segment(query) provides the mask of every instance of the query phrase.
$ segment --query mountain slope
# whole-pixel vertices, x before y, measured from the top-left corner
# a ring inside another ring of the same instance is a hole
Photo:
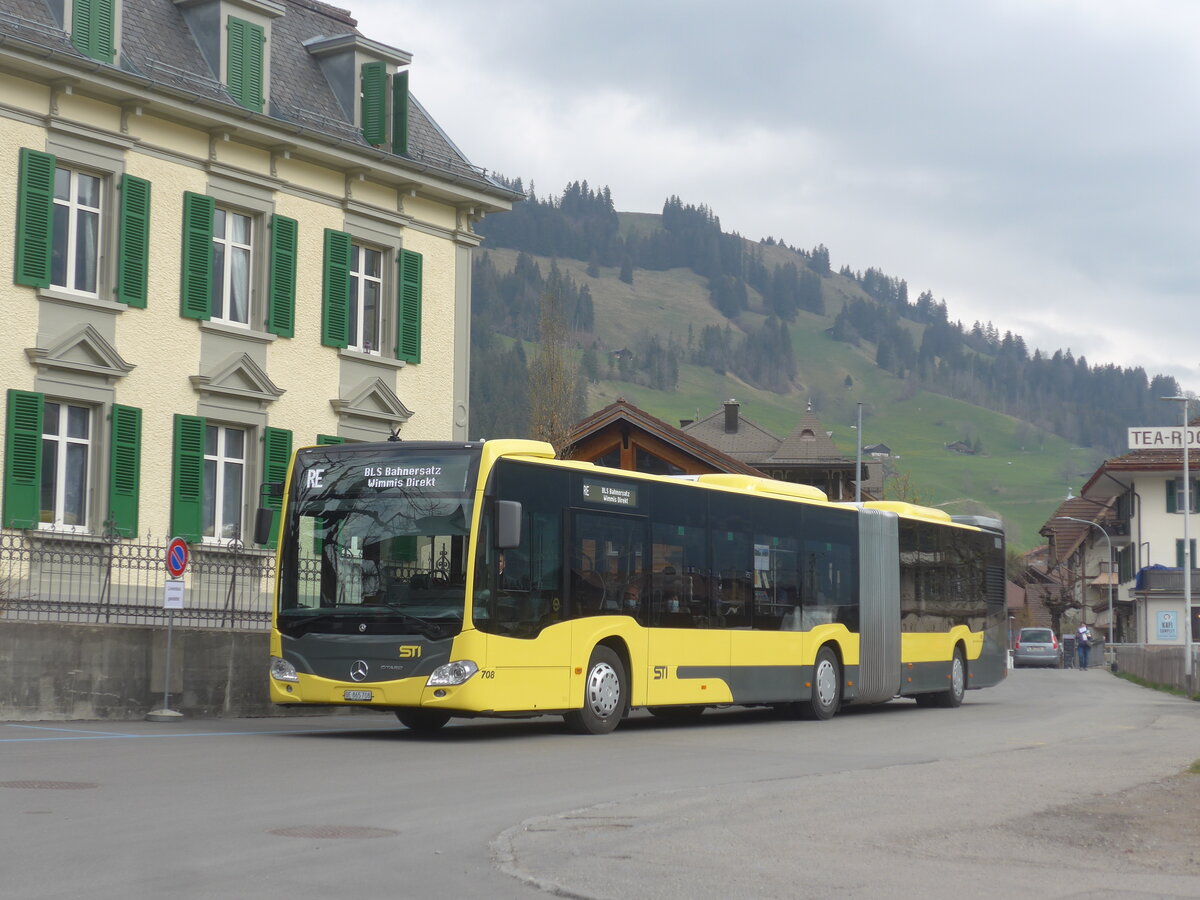
[[[864,404],[863,442],[888,444],[897,458],[888,462],[887,492],[959,513],[995,514],[1005,520],[1011,546],[1025,550],[1041,542],[1038,529],[1070,490],[1075,490],[1103,456],[1033,423],[927,389],[934,377],[920,378],[898,365],[905,377],[880,367],[885,342],[923,348],[931,327],[963,330],[934,315],[925,324],[895,313],[921,307],[906,303],[902,281],[826,270],[820,278],[819,312],[795,309],[784,323],[795,369],[786,390],[769,391],[699,352],[706,329],[742,339],[779,320],[764,295],[744,282],[744,298],[730,314],[717,308],[713,285],[721,274],[701,274],[691,267],[639,268],[629,264],[638,241],[649,241],[663,229],[662,216],[614,213],[615,223],[595,251],[571,247],[570,253],[581,257],[522,255],[523,250],[486,244],[481,256],[500,274],[535,265],[544,277],[551,272],[590,297],[591,319],[573,338],[581,351],[591,348],[593,381],[588,385],[588,412],[622,396],[668,422],[705,415],[731,397],[740,401],[744,415],[782,437],[789,432],[809,403],[845,454],[854,456],[857,403]],[[976,328],[974,345],[961,350],[956,363],[969,374],[961,377],[975,395],[987,387],[987,379],[969,380],[975,359],[992,380],[1011,341]],[[806,254],[774,243],[745,243],[745,267],[813,267],[821,250]],[[652,339],[675,355],[677,376],[665,389],[636,369]],[[1071,376],[1081,369],[1088,378],[1102,371],[1055,353],[1054,364]],[[1011,381],[997,383],[989,404],[1001,409],[1014,389]],[[958,441],[978,449],[974,455],[955,454],[946,447]],[[633,364],[619,366],[611,351],[632,350]],[[933,376],[959,377],[934,358]],[[899,286],[899,299],[891,298],[892,309],[863,287],[885,297]],[[863,315],[878,308],[880,328]],[[859,332],[878,332],[879,341],[865,340]],[[1056,421],[1052,403],[1042,420]],[[852,327],[844,314],[853,310],[858,317]],[[740,345],[744,354],[755,352],[749,341]],[[1051,364],[1036,354],[1032,362]]]

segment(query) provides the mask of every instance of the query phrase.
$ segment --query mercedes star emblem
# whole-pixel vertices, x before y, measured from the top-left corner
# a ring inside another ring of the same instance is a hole
[[[350,676],[354,681],[359,682],[364,681],[368,674],[368,664],[362,660],[356,660],[352,665],[350,669]]]

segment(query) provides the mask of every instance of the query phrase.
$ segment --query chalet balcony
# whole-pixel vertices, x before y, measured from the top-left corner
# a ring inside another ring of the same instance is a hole
[[[1147,567],[1138,572],[1135,584],[1134,591],[1138,593],[1169,594],[1182,595],[1184,587],[1184,572],[1183,568]],[[1194,591],[1200,594],[1200,570],[1193,569],[1191,573],[1191,584]]]

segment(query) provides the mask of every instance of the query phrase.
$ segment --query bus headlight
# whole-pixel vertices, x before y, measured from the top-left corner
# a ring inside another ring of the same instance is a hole
[[[270,662],[270,675],[274,680],[288,682],[298,682],[298,676],[295,668],[292,664],[281,658],[277,657],[271,657]]]
[[[469,679],[478,671],[478,666],[471,660],[462,660],[448,663],[437,667],[430,675],[427,681],[428,687],[461,685]]]

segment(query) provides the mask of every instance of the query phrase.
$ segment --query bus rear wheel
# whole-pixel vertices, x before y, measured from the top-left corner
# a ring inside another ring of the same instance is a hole
[[[828,647],[822,647],[818,652],[813,668],[812,689],[809,699],[795,704],[796,713],[802,718],[813,720],[827,720],[832,718],[840,708],[842,680],[840,668],[836,654]]]
[[[411,730],[423,733],[430,733],[438,730],[448,723],[451,717],[449,713],[438,710],[433,710],[417,708],[408,708],[395,710],[396,716],[401,723]]]
[[[565,714],[564,718],[570,730],[582,734],[607,734],[615,729],[623,716],[627,703],[627,680],[624,666],[619,656],[608,647],[599,646],[594,649],[588,665],[585,682],[583,704],[579,710],[573,710]]]
[[[935,695],[937,705],[943,708],[957,708],[961,705],[965,696],[967,677],[967,669],[964,654],[961,647],[956,647],[954,653],[951,665],[950,680],[950,686],[948,690]]]

